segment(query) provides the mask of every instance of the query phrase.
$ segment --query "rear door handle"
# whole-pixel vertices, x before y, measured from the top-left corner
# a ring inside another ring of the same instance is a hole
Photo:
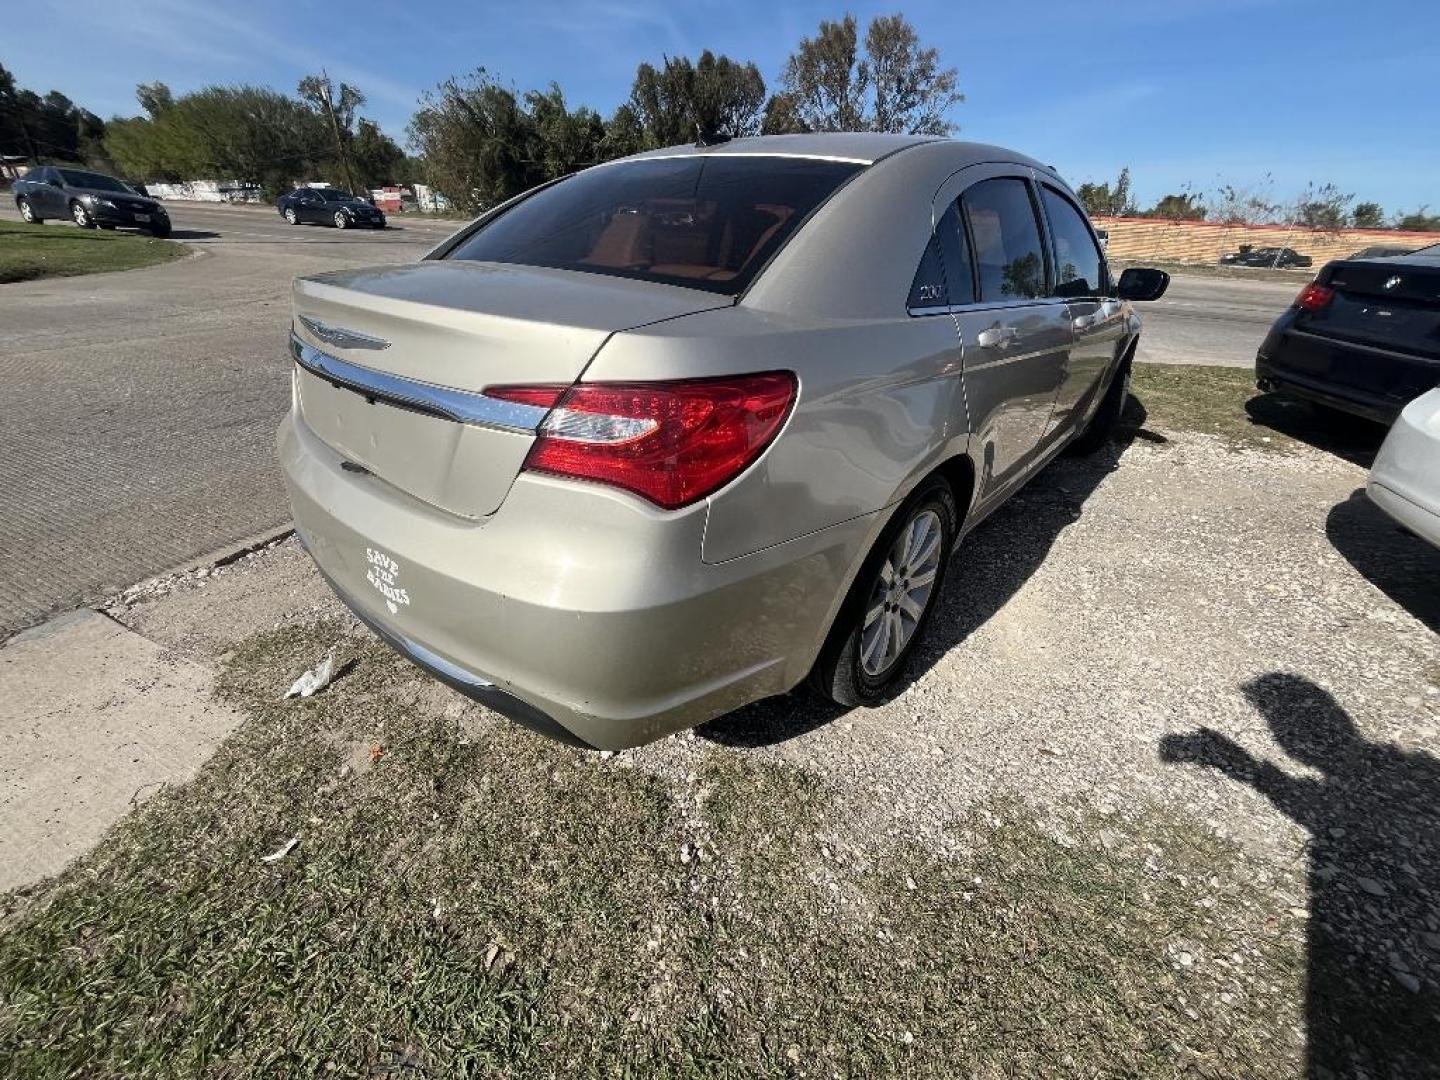
[[[978,346],[984,348],[992,348],[1005,346],[1019,339],[1019,330],[1012,326],[1003,326],[998,324],[979,332],[976,339]]]

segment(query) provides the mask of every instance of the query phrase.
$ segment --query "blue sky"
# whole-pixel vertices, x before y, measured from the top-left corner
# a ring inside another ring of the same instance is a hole
[[[1129,164],[1142,203],[1187,184],[1206,191],[1221,181],[1269,188],[1278,199],[1293,196],[1309,182],[1333,182],[1392,211],[1440,203],[1440,5],[1434,0],[1108,0],[1093,4],[1039,0],[1020,3],[926,2],[848,5],[860,18],[901,9],[959,73],[967,100],[952,113],[964,137],[1009,145],[1056,165],[1072,183],[1109,178]],[[143,0],[29,0],[23,25],[11,19],[0,58],[32,90],[58,89],[102,115],[135,113],[133,86],[157,78],[179,92],[210,83],[261,82],[291,92],[300,76],[323,66],[368,94],[367,113],[399,139],[421,90],[480,65],[522,90],[558,81],[569,99],[607,112],[625,97],[637,62],[706,49],[756,61],[772,86],[792,45],[844,4],[766,0],[605,0],[577,3],[326,0]]]

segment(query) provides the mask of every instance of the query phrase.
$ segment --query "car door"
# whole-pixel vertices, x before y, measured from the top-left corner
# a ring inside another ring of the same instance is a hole
[[[1109,296],[1108,268],[1087,218],[1070,197],[1057,187],[1044,182],[1040,184],[1041,204],[1046,221],[1053,265],[1051,296],[1065,303],[1072,334],[1063,377],[1058,391],[1047,434],[1063,437],[1088,416],[1102,389],[1102,380],[1127,329],[1121,302]]]
[[[298,219],[302,222],[314,223],[317,219],[317,207],[319,203],[318,198],[312,190],[302,189],[295,194],[295,205]]]
[[[961,171],[941,190],[941,197],[958,197],[957,221],[972,280],[970,301],[951,309],[962,344],[963,379],[980,500],[996,496],[1020,481],[1042,457],[1051,412],[1063,378],[1071,339],[1070,321],[1064,302],[1051,296],[1049,256],[1029,166],[998,164],[974,166]]]
[[[68,205],[62,188],[57,186],[62,182],[56,169],[46,167],[39,171],[35,193],[44,218],[69,217]]]

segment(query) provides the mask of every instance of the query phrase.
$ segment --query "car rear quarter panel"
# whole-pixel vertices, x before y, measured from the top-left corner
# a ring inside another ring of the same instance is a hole
[[[586,379],[609,380],[698,377],[773,370],[795,371],[799,378],[798,400],[780,436],[752,467],[712,497],[702,551],[705,562],[723,562],[879,510],[897,498],[918,469],[943,459],[951,444],[965,445],[964,405],[955,332],[949,319],[910,319],[902,311],[897,317],[845,322],[806,320],[735,308],[702,313],[646,329],[615,335],[587,371]]]

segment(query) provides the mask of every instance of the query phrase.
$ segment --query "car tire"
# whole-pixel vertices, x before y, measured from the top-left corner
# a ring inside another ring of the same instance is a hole
[[[298,215],[293,207],[287,207],[283,212],[283,216],[288,223],[293,226],[299,224]]]
[[[842,706],[871,706],[885,702],[904,673],[910,654],[926,632],[943,587],[946,569],[958,534],[959,516],[951,487],[937,475],[921,483],[881,533],[849,592],[809,678],[813,690]],[[930,580],[915,584],[909,579],[927,574]],[[938,544],[933,552],[928,549],[938,529]],[[899,603],[901,597],[909,599],[911,609]]]
[[[338,229],[343,230],[347,228],[349,223],[348,219],[342,211],[336,211],[333,217],[334,226]]]
[[[170,237],[172,230],[172,226],[169,222],[161,224],[155,224],[150,227],[149,231],[152,236],[158,239],[164,239]]]
[[[92,214],[79,201],[71,202],[71,217],[75,224],[82,229],[93,229],[97,227]]]
[[[1118,427],[1129,396],[1131,384],[1132,351],[1126,355],[1099,405],[1081,434],[1072,440],[1068,449],[1073,455],[1082,456],[1094,454],[1112,440]]]
[[[20,197],[17,201],[17,207],[24,221],[29,224],[38,225],[43,224],[45,219],[39,216],[35,211],[28,198]]]

